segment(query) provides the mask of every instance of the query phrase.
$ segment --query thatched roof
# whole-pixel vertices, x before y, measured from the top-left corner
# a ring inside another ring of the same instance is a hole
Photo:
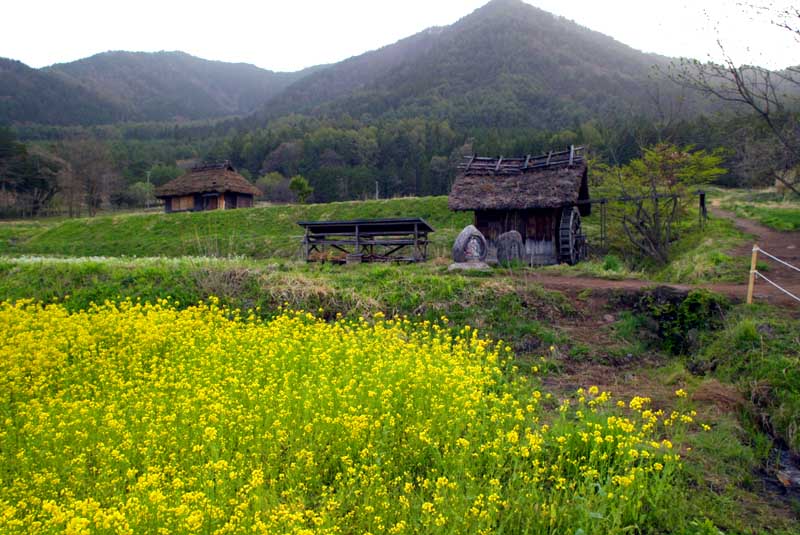
[[[199,193],[222,193],[229,192],[259,196],[261,191],[239,174],[235,170],[229,162],[218,164],[212,164],[195,167],[183,175],[167,183],[156,189],[156,197],[161,198]]]
[[[450,209],[455,211],[478,210],[520,210],[536,208],[552,208],[574,205],[580,200],[588,200],[589,196],[586,165],[581,148],[572,148],[566,151],[549,153],[541,156],[517,158],[484,158],[475,156],[466,158],[452,187],[448,202]]]

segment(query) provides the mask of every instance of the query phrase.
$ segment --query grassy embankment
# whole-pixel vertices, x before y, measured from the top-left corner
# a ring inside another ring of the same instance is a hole
[[[252,258],[300,258],[302,230],[295,222],[303,220],[352,219],[363,218],[422,217],[437,230],[431,235],[433,255],[446,255],[455,236],[471,219],[470,214],[449,212],[446,197],[429,197],[307,205],[286,205],[226,211],[198,213],[106,215],[93,218],[46,220],[37,224],[0,224],[0,254],[29,254],[75,256],[127,256],[148,257],[211,256],[218,257],[241,256]]]
[[[215,295],[226,305],[250,310],[260,308],[267,317],[280,306],[324,311],[325,317],[369,315],[380,311],[390,316],[412,315],[420,319],[435,320],[444,314],[461,327],[468,324],[485,330],[494,337],[529,345],[548,345],[556,341],[553,333],[542,325],[555,314],[569,314],[575,309],[562,294],[546,291],[522,277],[490,277],[479,274],[472,276],[447,273],[446,265],[365,265],[345,268],[338,266],[287,262],[265,265],[257,260],[202,258],[121,259],[117,258],[78,259],[58,258],[0,258],[0,300],[34,299],[43,302],[63,302],[70,311],[84,310],[92,304],[129,298],[152,302],[168,296],[188,305]]]
[[[0,255],[18,255],[176,257],[184,256],[243,257],[258,259],[300,259],[302,230],[295,222],[301,220],[312,220],[420,216],[437,230],[431,236],[430,254],[434,257],[448,257],[454,236],[472,219],[471,213],[455,213],[448,210],[446,197],[429,197],[310,205],[291,205],[208,213],[107,215],[93,218],[0,224]],[[742,237],[727,220],[712,219],[703,232],[698,228],[696,217],[690,214],[678,227],[678,240],[673,247],[673,261],[666,267],[643,264],[634,269],[623,260],[630,257],[624,250],[624,240],[612,235],[611,251],[597,251],[592,259],[577,266],[548,268],[553,272],[615,278],[645,278],[669,282],[700,282],[716,280],[742,280],[747,274],[747,259],[729,257],[727,253]],[[599,216],[597,211],[584,222],[591,243],[596,244],[599,233]]]

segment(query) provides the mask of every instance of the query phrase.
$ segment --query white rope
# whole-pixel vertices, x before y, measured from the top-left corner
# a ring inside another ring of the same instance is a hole
[[[798,272],[800,272],[800,268],[796,267],[781,259],[776,257],[765,251],[759,247],[756,246],[757,251],[758,251],[769,257],[774,260]]]
[[[800,298],[787,290],[781,287],[769,279],[759,272],[755,270],[754,274],[767,282],[779,290],[796,300],[800,303]]]

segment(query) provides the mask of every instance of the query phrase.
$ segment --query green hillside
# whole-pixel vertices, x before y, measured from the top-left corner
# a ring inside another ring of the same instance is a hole
[[[443,253],[450,245],[457,232],[470,222],[470,214],[450,212],[447,208],[447,198],[443,196],[309,205],[286,205],[218,212],[163,214],[134,214],[103,216],[94,218],[59,220],[48,223],[0,225],[0,254],[29,254],[87,256],[229,256],[242,255],[256,258],[299,257],[302,229],[295,224],[299,220],[310,220],[398,217],[422,217],[437,230],[431,237],[434,252]]]

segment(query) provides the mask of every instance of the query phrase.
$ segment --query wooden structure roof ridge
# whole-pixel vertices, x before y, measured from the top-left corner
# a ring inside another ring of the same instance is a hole
[[[226,170],[235,171],[235,169],[229,160],[223,160],[225,161],[211,162],[205,162],[201,164],[193,166],[190,169],[191,172],[197,172],[213,170]]]
[[[535,170],[542,170],[580,165],[585,164],[584,147],[571,147],[562,151],[551,151],[546,154],[536,156],[528,155],[521,157],[482,157],[477,155],[465,156],[464,161],[457,168],[465,175],[485,175],[489,174],[508,175],[519,175]]]

